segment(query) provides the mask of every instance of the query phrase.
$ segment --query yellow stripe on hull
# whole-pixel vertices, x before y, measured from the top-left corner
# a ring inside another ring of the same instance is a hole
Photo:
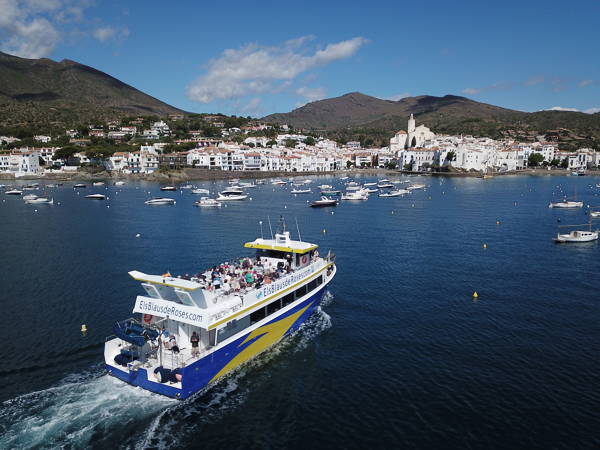
[[[262,352],[281,339],[284,335],[300,317],[314,302],[310,302],[307,306],[293,314],[282,319],[265,325],[254,330],[248,335],[244,341],[240,343],[238,348],[255,338],[258,338],[237,355],[214,376],[210,381],[210,383]]]

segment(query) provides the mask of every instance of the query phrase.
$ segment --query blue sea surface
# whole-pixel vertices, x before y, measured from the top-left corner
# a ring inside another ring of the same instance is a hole
[[[72,183],[47,191],[55,205],[26,205],[21,198],[0,194],[0,327],[3,337],[0,351],[0,448],[456,448],[598,448],[600,444],[600,244],[556,244],[552,241],[560,225],[588,223],[588,206],[600,205],[599,177],[507,176],[490,179],[401,178],[428,184],[428,189],[397,198],[378,198],[374,193],[367,202],[342,202],[337,208],[308,208],[322,182],[343,188],[340,179],[311,176],[313,194],[292,196],[290,186],[263,185],[248,191],[251,199],[217,208],[194,208],[191,191],[160,192],[158,183],[133,182],[121,187],[110,186],[73,189]],[[270,236],[268,218],[274,227],[283,214],[295,239],[298,226],[303,240],[320,244],[322,254],[330,249],[337,254],[338,272],[319,311],[295,334],[226,378],[183,403],[126,385],[103,373],[103,346],[115,320],[131,317],[135,296],[144,292],[126,273],[132,269],[150,273],[190,274],[249,252],[242,244],[261,235]],[[575,194],[587,207],[571,210],[550,209],[548,203]],[[177,198],[175,206],[148,206],[143,202],[154,195]],[[214,192],[227,186],[226,181],[195,183]],[[83,199],[89,193],[106,193],[106,202]],[[356,177],[359,182],[375,181],[373,177]],[[90,331],[83,337],[80,328],[84,323]]]

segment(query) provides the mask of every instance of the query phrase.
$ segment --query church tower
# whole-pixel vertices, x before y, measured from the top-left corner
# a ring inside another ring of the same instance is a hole
[[[407,128],[408,133],[411,133],[415,131],[415,121],[413,115],[412,113],[408,121],[408,130]]]

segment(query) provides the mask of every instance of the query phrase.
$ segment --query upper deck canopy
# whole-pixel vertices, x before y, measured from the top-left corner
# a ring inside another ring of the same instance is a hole
[[[318,245],[306,242],[298,241],[290,239],[289,232],[283,232],[285,233],[275,235],[275,239],[265,239],[259,238],[251,242],[247,242],[244,246],[247,248],[252,248],[279,251],[300,254],[304,254],[309,252],[318,248]]]

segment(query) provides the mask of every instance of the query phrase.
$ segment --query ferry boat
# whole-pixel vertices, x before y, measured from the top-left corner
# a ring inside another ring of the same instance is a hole
[[[182,401],[253,358],[299,328],[319,305],[326,287],[336,275],[335,255],[319,256],[316,244],[291,239],[283,223],[283,229],[272,239],[259,238],[245,244],[246,248],[256,249],[256,258],[243,258],[240,264],[223,263],[220,267],[227,273],[238,273],[228,284],[226,279],[216,281],[219,276],[209,270],[194,277],[177,278],[168,273],[161,275],[150,275],[136,271],[129,272],[130,276],[141,283],[146,295],[137,296],[133,310],[138,317],[118,322],[113,326],[114,335],[106,339],[104,351],[105,365],[109,374],[132,385]],[[247,270],[256,270],[259,282],[251,282],[238,289],[238,277]],[[197,337],[198,347],[191,348],[191,336]]]

